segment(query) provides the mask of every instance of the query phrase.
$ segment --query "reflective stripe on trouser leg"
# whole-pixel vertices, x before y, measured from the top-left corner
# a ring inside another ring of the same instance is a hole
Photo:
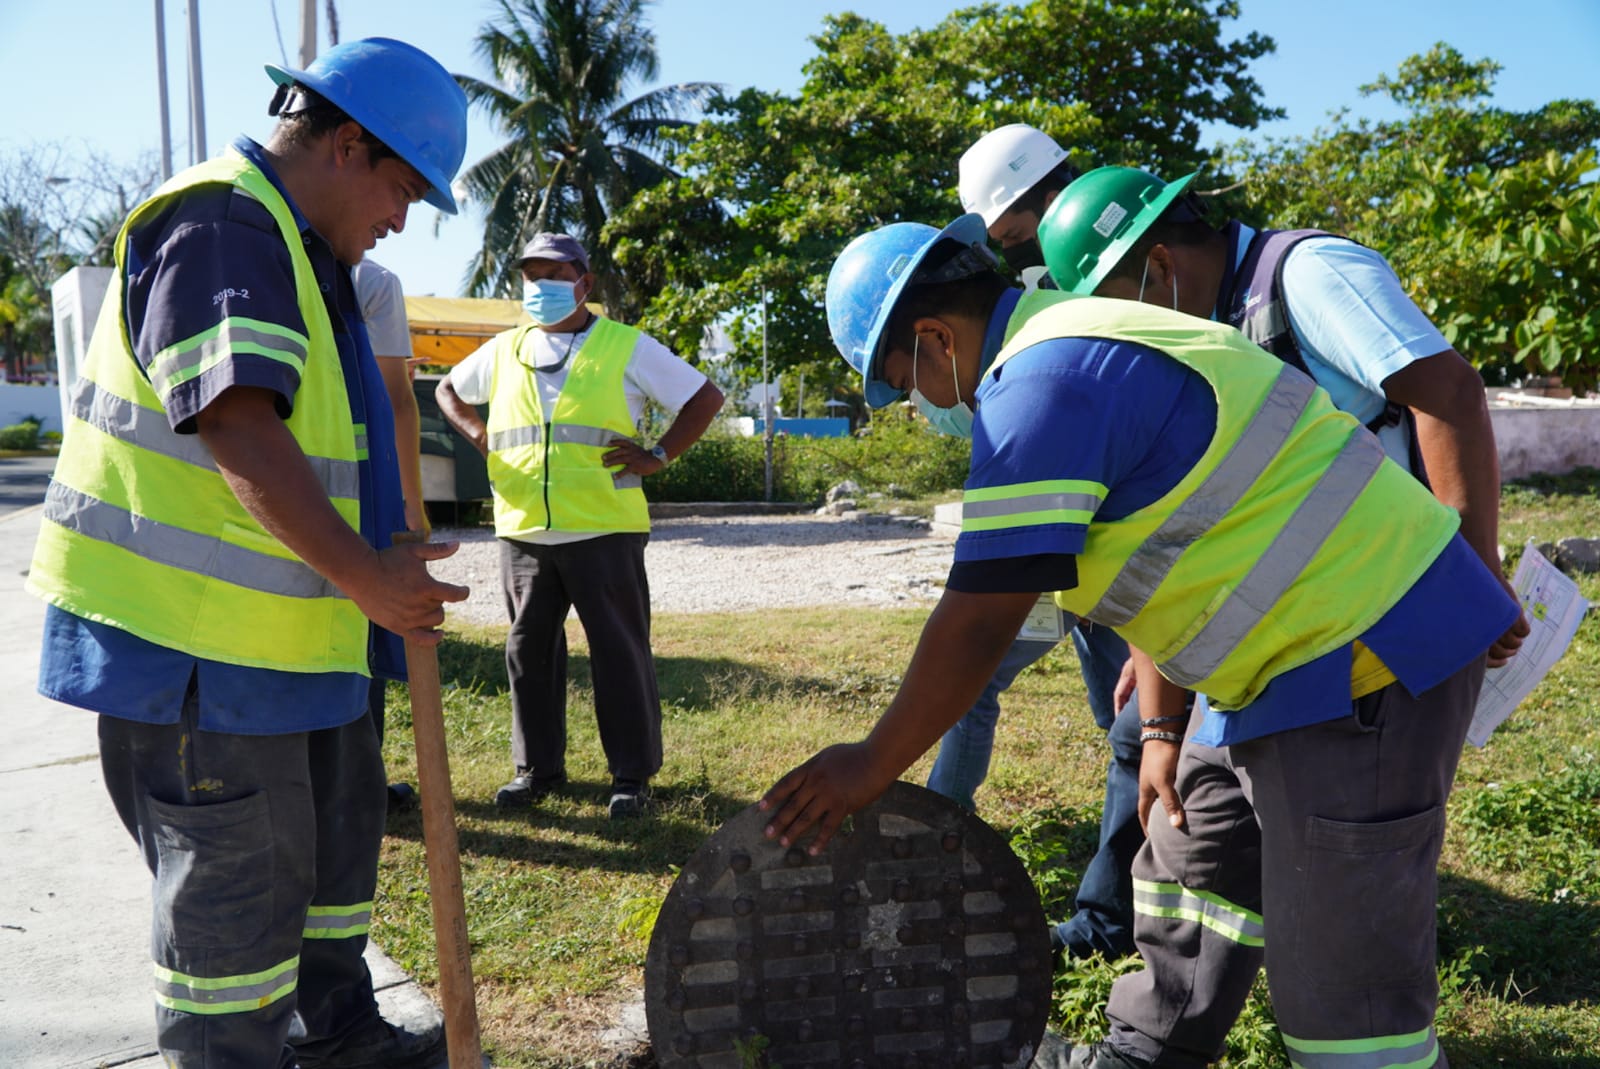
[[[1146,843],[1135,858],[1132,873],[1135,886],[1134,937],[1146,969],[1119,979],[1113,986],[1106,1010],[1112,1024],[1110,1040],[1115,1048],[1171,1069],[1200,1069],[1221,1056],[1229,1029],[1247,1000],[1262,960],[1260,834],[1253,812],[1225,751],[1186,742],[1180,754],[1175,785],[1184,806],[1185,827],[1173,829],[1158,806],[1151,816]]]
[[[350,906],[313,906],[309,908],[303,936],[308,939],[332,939],[351,938],[365,935],[369,932],[372,910],[372,901]]]
[[[1295,1038],[1286,1033],[1282,1036],[1294,1069],[1426,1069],[1436,1065],[1439,1056],[1438,1043],[1434,1030],[1430,1028],[1404,1035],[1374,1037],[1354,1040],[1308,1040]]]
[[[290,1039],[296,1051],[318,1056],[332,1055],[346,1038],[368,1031],[379,1016],[370,973],[364,959],[387,803],[386,778],[370,716],[358,715],[343,727],[311,733],[308,760],[316,795],[316,888],[303,920],[302,966],[295,1028]]]
[[[194,976],[155,964],[156,1002],[164,1008],[187,1013],[214,1015],[249,1012],[265,1007],[293,993],[296,987],[299,960],[297,956],[269,969],[250,974],[210,977]]]
[[[305,753],[307,735],[241,736],[198,730],[197,700],[193,689],[181,701],[178,724],[154,725],[101,717],[101,761],[112,802],[139,842],[154,877],[152,946],[158,1047],[171,1069],[209,1069],[220,1064],[245,1069],[278,1069],[300,991],[302,931],[312,888],[311,792]]]
[[[1235,905],[1213,893],[1189,889],[1174,883],[1157,883],[1134,879],[1134,908],[1136,913],[1151,917],[1174,919],[1203,926],[1226,939],[1248,946],[1261,947],[1265,941],[1263,920],[1258,913]]]
[[[1446,804],[1484,671],[1482,659],[1417,697],[1396,683],[1354,701],[1351,715],[1231,746],[1232,761],[1260,816],[1266,914],[1273,922],[1265,959],[1275,1017],[1298,1064],[1319,1069],[1447,1065],[1431,1038],[1437,1006],[1436,917],[1437,863],[1444,839]]]

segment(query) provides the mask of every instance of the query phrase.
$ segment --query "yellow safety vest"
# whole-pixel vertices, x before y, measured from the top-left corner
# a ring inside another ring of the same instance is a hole
[[[67,612],[122,629],[162,646],[225,663],[287,671],[368,673],[368,622],[358,608],[260,525],[238,502],[199,436],[173,433],[162,400],[229,351],[260,351],[295,368],[301,380],[287,424],[342,518],[359,530],[359,460],[365,456],[364,430],[354,423],[329,316],[290,208],[268,178],[252,163],[232,150],[175,176],[130,215],[115,243],[116,272],[101,310],[65,422],[65,433],[27,583],[30,590]],[[308,334],[238,314],[158,355],[147,374],[131,349],[123,306],[128,233],[184,192],[205,184],[226,184],[264,204],[276,221],[293,266],[297,300]]]
[[[615,474],[600,462],[614,438],[632,439],[635,429],[624,391],[624,375],[641,332],[636,329],[599,316],[583,342],[570,359],[568,373],[552,413],[544,413],[536,378],[539,372],[524,350],[524,342],[537,326],[527,325],[501,333],[492,342],[493,375],[487,423],[489,476],[493,487],[496,535],[509,538],[544,531],[613,533],[649,531],[649,515],[640,477]]]
[[[1162,352],[1202,375],[1217,395],[1217,428],[1210,445],[1191,471],[1161,499],[1117,521],[1092,519],[1106,487],[1082,484],[988,488],[966,510],[965,530],[1067,522],[1088,523],[1085,549],[1078,559],[1078,587],[1056,594],[1060,607],[1116,629],[1131,644],[1149,653],[1167,679],[1205,694],[1220,709],[1241,708],[1255,699],[1273,678],[1359,638],[1416,582],[1457,531],[1460,518],[1385,455],[1375,439],[1302,374],[1266,353],[1231,328],[1137,302],[1043,293],[1019,301],[991,375],[1023,348],[1059,337],[1091,337],[1136,343]]]

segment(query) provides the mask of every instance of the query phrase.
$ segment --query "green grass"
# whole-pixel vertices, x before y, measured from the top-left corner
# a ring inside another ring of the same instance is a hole
[[[665,766],[656,781],[658,813],[647,822],[612,826],[603,810],[609,782],[595,732],[586,646],[581,628],[570,624],[569,790],[528,812],[502,815],[491,800],[509,773],[509,702],[499,630],[451,634],[440,653],[479,1010],[487,1048],[502,1069],[596,1064],[598,1032],[613,1023],[619,1003],[638,996],[651,918],[678,870],[704,838],[820,745],[861,736],[892,695],[926,612],[829,608],[742,614],[656,617],[654,642],[664,703]],[[1600,614],[1588,616],[1563,661],[1482,750],[1467,748],[1452,802],[1440,894],[1441,1038],[1456,1069],[1541,1066],[1600,1069],[1600,735],[1595,726],[1594,697],[1600,690]],[[1050,916],[1065,916],[1080,870],[1094,849],[1106,747],[1087,712],[1074,657],[1064,645],[1021,677],[1006,697],[993,774],[977,796],[983,816],[1011,840],[1039,885]],[[437,983],[419,816],[409,813],[390,822],[373,933],[377,943],[427,986]],[[1514,564],[1524,542],[1600,536],[1600,472],[1507,486],[1501,532]],[[1131,960],[1072,964],[1058,976],[1053,1027],[1085,1040],[1102,1034],[1105,995],[1115,977],[1138,966]],[[1236,1069],[1287,1069],[1261,981],[1232,1035],[1224,1065]],[[416,781],[404,692],[392,687],[386,755],[392,778]],[[1583,576],[1584,594],[1600,604],[1600,576]],[[930,761],[925,757],[905,778],[921,782]]]

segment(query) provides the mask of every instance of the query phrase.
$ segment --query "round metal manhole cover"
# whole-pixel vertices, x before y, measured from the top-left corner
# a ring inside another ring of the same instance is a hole
[[[857,813],[818,857],[762,837],[768,816],[752,805],[718,829],[687,863],[662,904],[645,965],[646,1013],[655,1056],[662,1067],[740,1069],[756,1064],[888,1069],[1027,1066],[1044,1032],[1050,1001],[1053,968],[1045,918],[1032,880],[1006,842],[989,826],[937,793],[898,781],[877,802]]]

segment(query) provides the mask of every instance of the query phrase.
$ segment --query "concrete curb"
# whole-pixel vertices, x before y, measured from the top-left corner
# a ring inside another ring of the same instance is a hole
[[[0,756],[0,852],[6,870],[0,886],[0,1038],[0,1063],[8,1069],[91,1069],[114,1066],[163,1069],[155,1049],[150,953],[150,877],[140,852],[109,804],[99,764],[95,715],[46,700],[35,689],[45,604],[22,588],[44,510],[36,504],[0,516],[0,677],[6,689]],[[415,982],[375,946],[366,953],[385,1017],[420,1030],[439,1020],[437,1008]]]

